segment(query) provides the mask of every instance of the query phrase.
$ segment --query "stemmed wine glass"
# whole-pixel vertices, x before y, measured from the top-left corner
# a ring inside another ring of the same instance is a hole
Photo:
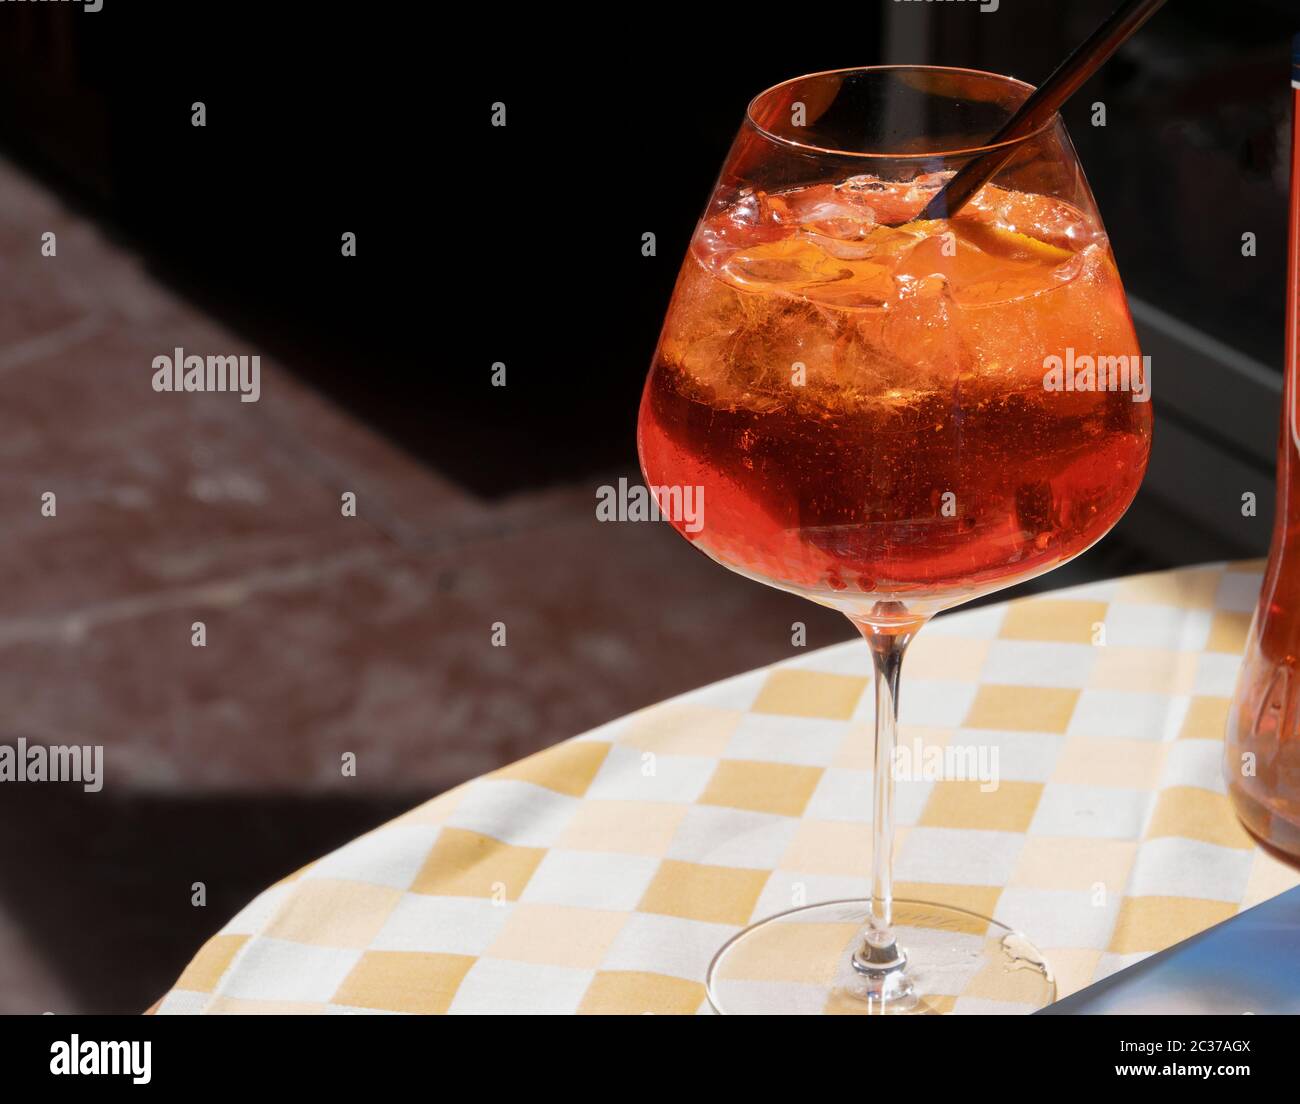
[[[670,521],[701,550],[733,571],[839,610],[859,628],[870,647],[875,673],[874,828],[870,898],[799,907],[753,924],[724,945],[709,969],[708,998],[719,1012],[931,1013],[950,1009],[964,993],[994,992],[1008,1010],[1032,1010],[1055,998],[1050,969],[1028,939],[990,918],[944,903],[892,898],[894,760],[900,669],[908,643],[936,612],[1050,570],[1084,551],[1114,526],[1135,495],[1148,461],[1151,429],[1149,386],[1116,265],[1084,175],[1059,116],[1025,137],[1000,144],[1007,160],[993,178],[951,218],[919,218],[955,171],[996,147],[987,143],[1033,90],[1015,79],[971,70],[918,66],[884,66],[812,74],[779,84],[754,98],[684,260],[644,391],[637,434],[643,472]],[[688,527],[675,505],[689,487],[704,508]]]

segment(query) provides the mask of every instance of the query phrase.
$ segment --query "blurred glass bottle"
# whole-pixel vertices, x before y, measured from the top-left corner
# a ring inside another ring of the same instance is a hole
[[[1255,835],[1291,855],[1300,857],[1300,417],[1296,416],[1300,395],[1300,35],[1293,44],[1292,82],[1293,94],[1292,157],[1285,376],[1277,474],[1277,514],[1264,583],[1247,642],[1243,664],[1229,714],[1224,767],[1229,793],[1239,817]]]

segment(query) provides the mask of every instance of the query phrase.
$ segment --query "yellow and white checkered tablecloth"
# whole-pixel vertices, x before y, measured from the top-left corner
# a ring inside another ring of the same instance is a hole
[[[202,948],[160,1005],[159,1012],[541,1012],[694,1013],[707,1010],[702,977],[713,952],[744,924],[799,903],[864,895],[869,862],[871,692],[866,645],[854,641],[745,674],[626,717],[448,792],[330,854],[262,893]],[[901,741],[911,747],[960,746],[996,756],[998,787],[918,776],[898,782],[897,896],[940,900],[992,916],[1027,933],[1049,957],[1062,996],[1299,883],[1300,872],[1258,848],[1234,817],[1224,793],[1220,762],[1225,718],[1259,581],[1259,564],[1207,566],[1104,582],[939,618],[918,636],[905,662]],[[953,1011],[988,1011],[990,993],[950,997]]]

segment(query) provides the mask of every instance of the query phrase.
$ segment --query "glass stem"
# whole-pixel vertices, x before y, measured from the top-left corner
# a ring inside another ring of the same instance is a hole
[[[894,813],[894,765],[897,736],[900,673],[905,652],[921,623],[858,624],[874,656],[875,714],[873,836],[871,887],[871,914],[863,945],[854,956],[854,966],[861,973],[881,978],[902,971],[907,957],[897,943],[892,930]]]

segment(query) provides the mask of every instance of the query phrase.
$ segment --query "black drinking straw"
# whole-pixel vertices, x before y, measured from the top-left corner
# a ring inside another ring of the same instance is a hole
[[[1088,38],[1067,57],[987,144],[997,146],[1031,134],[1052,118],[1069,97],[1098,70],[1105,61],[1162,6],[1165,0],[1125,0]],[[929,203],[919,218],[932,219],[951,217],[1010,160],[1016,147],[1012,146],[992,149],[967,163]]]

